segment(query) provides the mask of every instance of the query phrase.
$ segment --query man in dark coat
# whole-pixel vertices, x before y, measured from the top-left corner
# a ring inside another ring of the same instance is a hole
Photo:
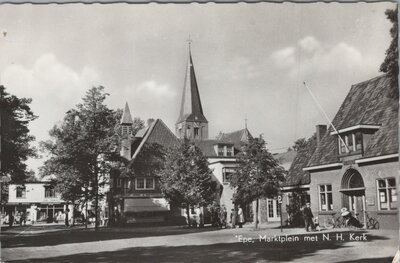
[[[310,207],[310,203],[307,203],[303,210],[303,215],[305,222],[305,228],[307,232],[309,231],[309,227],[311,226],[311,230],[313,230],[315,229],[313,221],[313,215]]]

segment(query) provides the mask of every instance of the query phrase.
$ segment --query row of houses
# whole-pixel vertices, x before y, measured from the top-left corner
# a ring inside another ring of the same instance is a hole
[[[281,213],[285,222],[289,217],[286,206],[293,202],[293,196],[300,196],[302,203],[310,202],[313,213],[323,222],[344,207],[356,214],[362,223],[369,216],[378,217],[383,228],[397,228],[397,204],[396,177],[398,173],[398,100],[386,96],[391,82],[383,75],[367,81],[353,85],[332,122],[334,126],[317,125],[315,135],[297,152],[293,151],[275,156],[288,172],[285,181],[282,185],[282,207],[276,199],[262,199],[258,221],[263,222],[280,221]],[[213,171],[213,179],[219,187],[217,203],[226,207],[230,219],[230,210],[236,207],[232,198],[234,190],[230,185],[230,177],[237,166],[237,156],[241,150],[240,144],[247,142],[252,135],[246,127],[232,132],[220,133],[216,138],[208,139],[209,122],[204,114],[191,53],[189,48],[189,52],[179,115],[175,127],[175,133],[171,131],[161,119],[149,120],[144,128],[135,134],[132,133],[133,120],[128,104],[125,105],[121,122],[121,127],[124,137],[120,154],[130,162],[125,171],[115,170],[110,174],[109,190],[103,207],[110,215],[119,214],[125,223],[160,222],[185,222],[185,215],[179,208],[171,206],[162,195],[158,178],[151,171],[152,161],[159,150],[177,146],[180,140],[185,137],[193,141],[202,151],[208,160],[209,166]],[[57,200],[53,206],[46,206],[46,200],[32,202],[50,217],[62,208],[63,200]],[[245,210],[248,221],[254,220],[254,207],[250,203]],[[15,200],[10,197],[10,204],[17,206],[22,204],[20,198]],[[196,211],[192,210],[191,215],[196,215]],[[10,195],[19,193],[10,191]]]

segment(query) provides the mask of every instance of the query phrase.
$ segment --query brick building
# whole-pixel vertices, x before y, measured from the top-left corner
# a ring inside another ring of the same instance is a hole
[[[161,119],[152,120],[148,120],[146,127],[140,130],[134,135],[132,135],[132,126],[133,122],[128,105],[126,104],[121,121],[122,134],[124,138],[122,142],[121,152],[121,156],[125,157],[129,162],[125,170],[121,172],[118,170],[113,170],[110,182],[109,205],[110,213],[115,216],[116,208],[122,216],[122,222],[129,223],[164,222],[171,220],[170,216],[174,214],[166,199],[162,196],[158,178],[154,173],[154,167],[158,161],[157,157],[165,150],[178,144],[178,140]]]
[[[398,101],[387,96],[391,81],[383,75],[352,86],[348,94],[332,122],[336,130],[330,127],[322,137],[307,165],[303,170],[310,173],[310,179],[309,188],[312,212],[319,217],[320,223],[326,221],[331,215],[339,212],[341,208],[345,207],[358,217],[361,222],[365,224],[367,216],[377,218],[383,228],[398,228],[396,178],[398,174]]]

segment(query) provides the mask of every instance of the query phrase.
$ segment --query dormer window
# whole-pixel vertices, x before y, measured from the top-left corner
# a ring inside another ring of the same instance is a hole
[[[352,153],[358,154],[363,152],[366,147],[368,142],[371,137],[380,127],[380,125],[356,125],[354,126],[348,127],[340,130],[331,132],[330,135],[334,135],[336,136],[340,135],[341,139],[338,136],[339,154],[344,155]]]
[[[338,136],[339,146],[339,152],[342,156],[343,154],[356,153],[361,153],[363,148],[363,137],[361,132],[357,132],[353,133],[341,134],[341,140]]]

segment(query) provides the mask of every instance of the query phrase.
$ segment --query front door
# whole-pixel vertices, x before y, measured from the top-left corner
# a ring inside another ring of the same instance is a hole
[[[349,195],[349,203],[350,211],[352,212],[353,216],[357,218],[358,219],[360,223],[364,224],[365,210],[365,197],[364,193],[361,195]]]
[[[277,200],[273,199],[267,199],[267,208],[268,222],[273,222],[280,221],[280,207]]]

